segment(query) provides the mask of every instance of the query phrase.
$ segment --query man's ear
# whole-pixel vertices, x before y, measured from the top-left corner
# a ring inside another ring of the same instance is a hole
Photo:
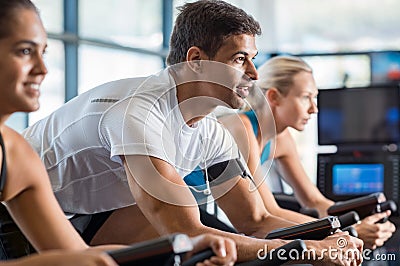
[[[282,97],[282,95],[278,89],[274,87],[272,87],[267,90],[266,89],[265,95],[267,99],[270,104],[270,105],[277,106],[280,104],[280,101]]]
[[[201,72],[201,60],[204,59],[204,54],[202,50],[198,47],[197,46],[193,46],[189,48],[187,52],[186,59],[187,62],[189,67],[195,72]]]

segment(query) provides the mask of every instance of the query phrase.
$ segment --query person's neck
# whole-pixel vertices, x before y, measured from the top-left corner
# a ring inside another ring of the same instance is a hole
[[[288,127],[289,126],[283,125],[280,123],[277,122],[279,121],[274,120],[275,124],[276,131],[276,135],[278,135],[285,131]]]
[[[176,86],[177,93],[177,97],[179,108],[186,124],[191,127],[201,120],[207,115],[214,111],[216,105],[210,97],[204,96],[200,94],[202,83],[200,82],[192,82],[181,84]]]
[[[10,116],[11,115],[0,115],[0,130],[2,128],[6,121]]]
[[[260,145],[260,147],[264,147],[268,141],[269,141],[281,132],[277,129],[277,127],[276,122],[270,109],[268,108],[261,108],[255,110],[258,122],[259,127],[257,139]]]

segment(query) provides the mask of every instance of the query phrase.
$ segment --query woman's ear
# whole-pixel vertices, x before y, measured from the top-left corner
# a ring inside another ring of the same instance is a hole
[[[272,87],[265,91],[265,96],[270,104],[270,105],[277,106],[280,104],[280,99],[281,101],[282,96],[280,92],[277,88],[273,87]]]

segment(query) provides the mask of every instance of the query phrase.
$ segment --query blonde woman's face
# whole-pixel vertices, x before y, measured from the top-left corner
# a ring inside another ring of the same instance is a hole
[[[279,104],[276,109],[275,119],[277,120],[277,123],[281,128],[290,127],[300,131],[304,130],[306,124],[311,117],[311,115],[318,112],[316,104],[316,98],[318,91],[312,74],[308,72],[302,71],[293,76],[293,85],[288,90],[287,95],[281,94]]]

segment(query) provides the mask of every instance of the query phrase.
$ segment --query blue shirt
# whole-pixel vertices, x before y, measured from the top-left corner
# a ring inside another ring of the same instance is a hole
[[[255,112],[252,110],[245,112],[244,113],[249,119],[251,123],[255,136],[259,135],[258,134],[258,121]],[[261,164],[268,160],[270,154],[271,146],[271,141],[268,141],[266,145],[264,147],[260,158]]]

